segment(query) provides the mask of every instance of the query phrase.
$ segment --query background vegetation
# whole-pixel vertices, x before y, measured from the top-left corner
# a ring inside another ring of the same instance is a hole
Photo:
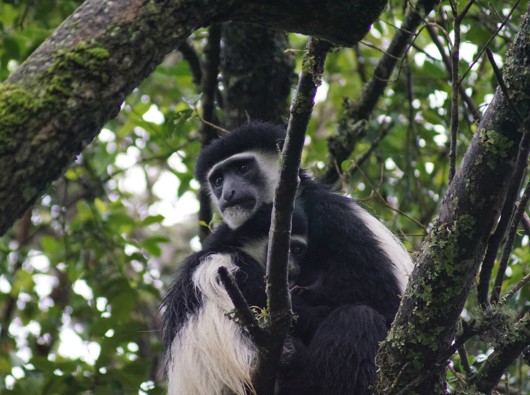
[[[205,93],[193,61],[195,53],[204,67],[212,30],[198,30],[190,37],[189,46],[173,53],[126,99],[118,116],[109,122],[94,141],[0,241],[0,394],[60,394],[89,393],[102,394],[163,393],[163,381],[159,376],[160,354],[157,326],[157,307],[179,261],[192,250],[200,248],[198,219],[198,184],[193,178],[194,161],[204,139],[203,128]],[[450,177],[449,138],[452,91],[449,50],[454,40],[454,20],[451,6],[444,2],[429,16],[393,74],[387,89],[368,120],[361,121],[363,126],[353,153],[336,165],[344,170],[336,187],[353,196],[394,230],[412,253],[418,250],[433,222]],[[330,168],[327,138],[347,122],[350,103],[356,100],[401,24],[410,4],[392,0],[368,34],[356,47],[339,49],[328,55],[323,82],[308,132],[303,163],[317,176],[323,176]],[[525,7],[517,1],[476,1],[462,20],[459,67],[463,91],[459,109],[456,160],[458,164],[499,81],[483,49],[490,48],[495,65],[502,69],[505,53],[519,29]],[[17,67],[82,1],[0,1],[0,82],[6,79]],[[483,332],[466,343],[467,356],[462,352],[452,357],[447,378],[450,390],[457,393],[470,375],[482,366],[500,336],[504,336],[515,318],[528,314],[530,289],[527,285],[509,299]],[[503,294],[527,276],[530,260],[528,216],[515,237],[502,285]],[[307,37],[290,33],[285,50],[280,50],[286,64],[286,79],[280,84],[287,94],[294,87]],[[503,393],[530,393],[529,369],[523,358],[517,358],[497,389]],[[461,316],[463,323],[473,323],[482,316],[473,291]],[[233,118],[219,99],[208,119],[224,125]],[[233,87],[225,72],[217,85],[218,97],[227,97]],[[251,42],[257,52],[264,51],[258,40]],[[229,60],[236,64],[245,60],[235,56]],[[276,117],[287,120],[279,109]]]

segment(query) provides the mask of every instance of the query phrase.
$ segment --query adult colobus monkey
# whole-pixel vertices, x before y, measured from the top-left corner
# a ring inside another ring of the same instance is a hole
[[[304,211],[308,222],[308,248],[299,273],[293,295],[293,309],[298,316],[293,333],[307,348],[310,364],[292,369],[281,394],[369,394],[375,379],[375,357],[379,342],[383,340],[394,317],[413,265],[409,256],[401,244],[388,229],[351,199],[333,192],[310,177],[304,170],[299,170],[300,184],[295,206]],[[256,213],[264,205],[272,202],[279,175],[279,151],[286,134],[283,127],[262,123],[250,123],[213,142],[202,151],[197,161],[196,174],[202,188],[206,189],[226,224],[232,229],[237,229]]]
[[[224,224],[220,225],[207,239],[203,250],[188,257],[180,267],[175,279],[162,304],[162,328],[166,357],[169,395],[224,395],[232,394],[243,395],[253,392],[251,378],[256,362],[257,350],[245,330],[235,319],[234,306],[218,276],[218,270],[222,265],[235,276],[238,285],[250,306],[265,307],[266,298],[265,294],[264,271],[272,205],[264,203],[249,219],[234,230]],[[307,225],[302,212],[293,215],[290,251],[290,266],[294,276],[305,253]]]

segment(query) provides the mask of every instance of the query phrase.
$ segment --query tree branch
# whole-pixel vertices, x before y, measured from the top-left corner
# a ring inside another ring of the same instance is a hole
[[[286,337],[291,323],[292,317],[290,298],[288,287],[287,268],[291,220],[298,183],[298,173],[305,136],[314,103],[314,97],[322,75],[326,56],[332,45],[327,42],[311,38],[308,43],[296,94],[292,104],[286,139],[281,156],[281,172],[278,186],[275,194],[271,228],[269,236],[269,242],[267,264],[267,295],[270,320],[268,330],[271,335],[269,346],[265,350],[261,349],[257,372],[254,378],[254,386],[260,395],[272,394],[275,383],[276,371]]]
[[[503,373],[508,367],[530,344],[530,314],[527,313],[514,327],[509,333],[505,333],[503,341],[496,346],[494,352],[490,355],[476,375],[469,380],[469,387],[479,391],[479,392],[488,394],[493,390],[500,380]]]
[[[329,138],[328,142],[329,150],[329,155],[326,172],[322,178],[324,183],[333,184],[339,179],[341,168],[341,163],[348,158],[355,148],[357,142],[364,136],[366,131],[363,126],[362,120],[367,120],[370,116],[388,84],[391,76],[396,66],[400,61],[409,47],[416,34],[416,32],[424,17],[430,13],[439,2],[438,0],[418,0],[416,4],[410,8],[406,15],[405,20],[377,65],[370,81],[365,85],[359,98],[354,104],[345,104],[345,115],[340,119],[337,134]]]
[[[424,244],[396,318],[386,341],[382,344],[379,356],[380,372],[378,378],[378,390],[382,393],[393,385],[398,389],[402,389],[425,371],[433,373],[417,385],[415,391],[422,393],[436,393],[445,391],[445,366],[438,363],[442,354],[449,348],[455,333],[458,320],[482,259],[487,241],[497,221],[515,172],[515,162],[523,136],[520,118],[512,110],[500,88],[497,88],[494,98],[483,117],[461,164],[446,193],[440,208],[440,215]],[[525,49],[530,38],[530,18],[526,14],[521,29],[507,55],[504,70],[504,80],[510,91],[511,100],[522,115],[530,112],[530,98],[527,94],[530,88],[530,76],[526,76],[530,55]],[[415,362],[403,367],[407,361]]]
[[[498,303],[500,295],[505,273],[508,266],[508,261],[513,248],[513,245],[519,224],[522,218],[530,197],[530,182],[528,182],[523,194],[517,205],[517,207],[512,220],[511,226],[503,252],[492,292],[490,303]]]
[[[478,301],[483,308],[489,304],[488,295],[491,276],[497,254],[500,247],[513,220],[513,215],[521,186],[528,163],[528,156],[530,149],[530,136],[527,130],[526,130],[520,143],[513,179],[510,186],[505,200],[503,206],[500,219],[493,234],[488,241],[487,250],[486,254],[481,266],[479,282],[477,288],[477,295]],[[506,99],[506,86],[502,91]],[[513,109],[514,104],[510,102],[510,107]]]
[[[105,123],[117,114],[124,99],[161,61],[166,54],[183,44],[192,31],[200,27],[229,20],[263,24],[284,30],[326,36],[330,39],[353,45],[364,36],[385,5],[385,0],[332,1],[328,0],[291,1],[195,0],[148,1],[140,0],[118,0],[110,2],[87,0],[0,86],[0,168],[3,176],[0,180],[0,235],[4,233],[12,224],[81,151],[96,135]]]
[[[181,53],[186,61],[188,62],[193,78],[194,84],[198,86],[201,85],[203,76],[202,71],[202,66],[198,55],[192,43],[188,39],[182,43],[178,49]]]
[[[291,90],[295,77],[294,70],[295,62],[291,54],[286,50],[290,47],[288,38],[285,33],[265,28],[261,26],[246,24],[231,23],[223,25],[223,53],[221,67],[223,80],[224,122],[226,127],[230,129],[253,120],[258,120],[281,124],[285,122],[288,116]]]
[[[202,117],[204,121],[199,132],[201,142],[203,146],[207,145],[219,135],[208,123],[215,123],[215,100],[219,71],[220,55],[221,25],[211,25],[208,30],[208,41],[204,50],[205,58],[202,85],[202,95],[201,99],[203,112]]]
[[[204,65],[204,77],[202,80],[202,104],[203,114],[201,118],[201,127],[199,134],[202,146],[208,145],[218,134],[216,129],[209,125],[215,122],[215,99],[217,90],[220,58],[220,49],[221,25],[218,24],[210,26],[209,30],[208,41],[204,49],[205,60]],[[201,189],[199,196],[200,203],[199,216],[199,237],[202,242],[211,233],[210,226],[204,226],[212,221],[213,215],[210,199],[207,192]]]
[[[242,325],[249,333],[254,343],[259,347],[263,347],[266,343],[266,333],[260,326],[255,316],[249,307],[245,298],[238,286],[234,278],[225,267],[219,267],[218,273],[223,284],[237,312],[237,316],[240,320]]]
[[[460,85],[459,74],[459,59],[460,43],[461,39],[460,30],[462,20],[458,14],[457,11],[458,6],[455,0],[451,0],[450,2],[453,13],[453,19],[454,41],[451,50],[451,70],[452,92],[450,124],[449,167],[449,181],[453,180],[456,170],[456,160],[457,140],[459,119],[459,91],[458,86]]]
[[[433,42],[437,48],[442,58],[442,60],[449,73],[449,78],[452,78],[452,67],[450,59],[447,54],[444,47],[437,34],[434,28],[431,24],[426,24],[426,29]],[[478,122],[482,117],[475,104],[471,97],[465,92],[464,86],[460,83],[458,87],[459,92],[462,99],[465,102],[468,109],[471,113],[474,120]]]

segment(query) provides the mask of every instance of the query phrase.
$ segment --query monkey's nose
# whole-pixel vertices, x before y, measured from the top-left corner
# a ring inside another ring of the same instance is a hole
[[[232,200],[234,198],[236,190],[235,192],[235,190],[231,190],[231,191],[224,194],[224,199],[228,202]]]

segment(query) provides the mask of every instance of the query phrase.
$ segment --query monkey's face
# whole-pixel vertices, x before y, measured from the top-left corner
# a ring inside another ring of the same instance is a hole
[[[290,243],[289,260],[288,272],[289,276],[289,282],[292,286],[295,283],[300,273],[302,268],[303,260],[305,257],[307,249],[307,235],[300,235],[292,234]]]
[[[207,179],[213,202],[220,212],[224,220],[233,230],[245,223],[261,206],[272,202],[279,175],[278,171],[279,167],[277,155],[269,153],[251,151],[234,155],[216,164],[208,173]]]

